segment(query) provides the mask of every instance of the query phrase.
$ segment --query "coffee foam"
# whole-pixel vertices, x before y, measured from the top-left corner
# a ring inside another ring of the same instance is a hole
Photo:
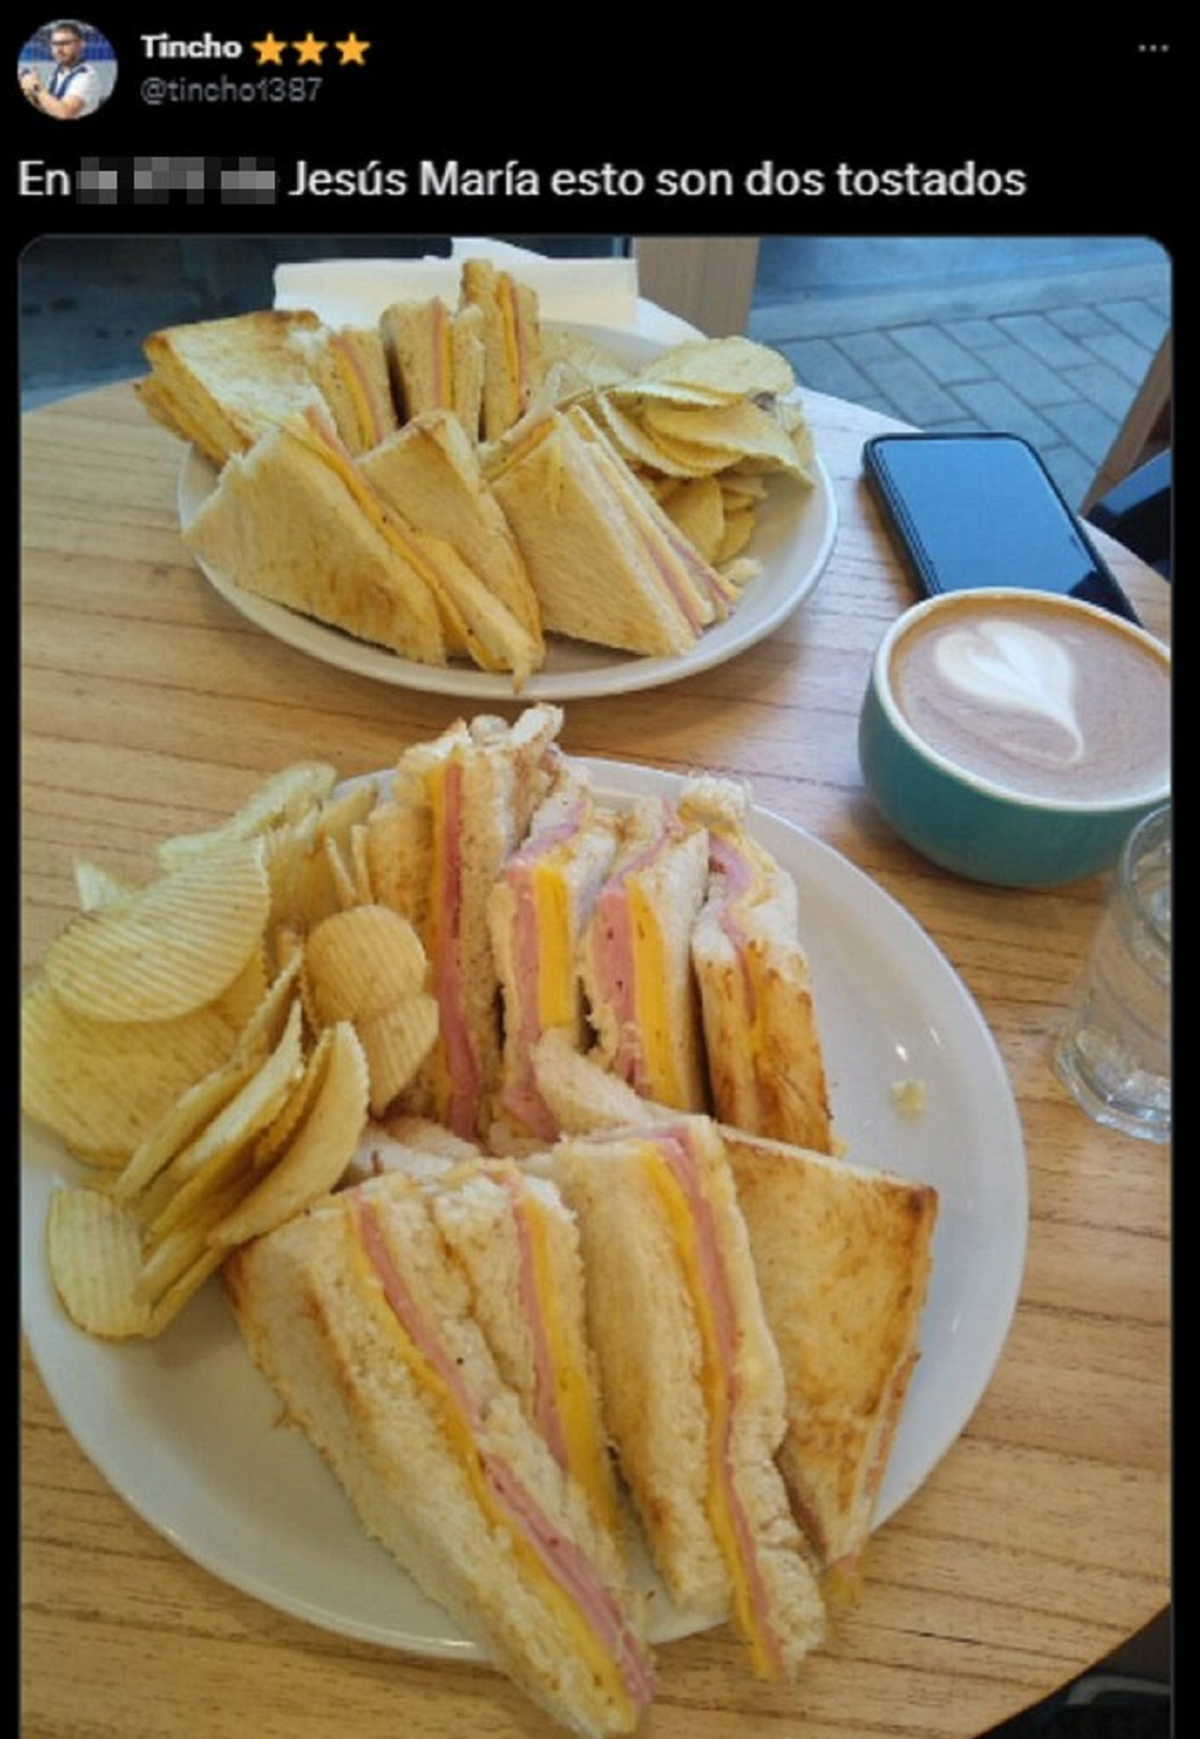
[[[1061,750],[1052,751],[1065,767],[1081,759],[1085,747],[1075,704],[1078,671],[1069,653],[1053,636],[1030,624],[1002,618],[981,620],[976,627],[949,630],[934,644],[934,663],[946,684],[985,707],[1022,712],[1060,726],[1064,741]]]
[[[933,750],[969,774],[1023,796],[1069,804],[1134,802],[1167,787],[1169,766],[1169,661],[1155,641],[1094,607],[1035,594],[978,594],[968,594],[923,612],[894,642],[889,669],[894,702],[911,731]]]

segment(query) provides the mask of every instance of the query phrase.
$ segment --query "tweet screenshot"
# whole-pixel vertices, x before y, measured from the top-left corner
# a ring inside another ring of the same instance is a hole
[[[132,10],[17,22],[7,128],[20,757],[21,1692],[29,1738],[523,1739],[563,1732],[665,1739],[1066,1739],[1124,1731],[1066,1722],[1128,1712],[1138,1739],[1170,1731],[1172,580],[1189,525],[1173,506],[1177,309],[1192,305],[1172,161],[1184,52],[1168,35],[1109,32],[1064,56],[1010,27],[976,43],[848,19],[839,48],[751,46],[750,20],[559,20],[503,59],[473,21],[251,5],[232,24]],[[703,71],[675,58],[684,28],[710,37]]]

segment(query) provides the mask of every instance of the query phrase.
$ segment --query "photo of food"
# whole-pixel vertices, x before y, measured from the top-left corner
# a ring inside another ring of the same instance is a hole
[[[1021,278],[1009,238],[215,235],[38,242],[22,262],[20,1208],[29,1691],[50,1734],[161,1729],[243,1729],[259,1682],[265,1732],[535,1733],[981,1735],[1083,1682],[1168,1606],[1165,1548],[1169,1204],[1163,1145],[1093,1115],[1055,1074],[1053,1051],[1107,896],[1109,869],[1054,884],[1005,882],[1018,825],[965,842],[960,872],[888,817],[913,799],[898,750],[881,797],[861,758],[876,652],[921,603],[920,526],[885,510],[871,477],[871,442],[985,437],[963,410],[993,405],[1056,480],[1066,517],[1169,674],[1170,579],[1083,507],[1134,440],[1158,444],[1157,364],[1171,343],[1158,254],[1136,238],[1031,238]],[[953,649],[1021,753],[1051,651],[1019,671],[961,631]],[[1059,410],[1095,387],[1079,357],[1140,370],[1097,428]],[[941,492],[955,550],[1000,540],[977,503]],[[1071,344],[1052,386],[1014,356],[1051,329]],[[1044,630],[1085,610],[1111,643],[1102,607],[1065,592]],[[1061,794],[1064,839],[1089,808],[1077,779]],[[112,1674],[135,1644],[146,1675],[119,1693]],[[936,646],[927,649],[922,704],[942,706]],[[73,1682],[58,1693],[49,1662],[70,1640]]]

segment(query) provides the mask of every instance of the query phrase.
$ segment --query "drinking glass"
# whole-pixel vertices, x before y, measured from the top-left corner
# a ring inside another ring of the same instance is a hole
[[[1093,1119],[1139,1138],[1165,1143],[1171,1134],[1171,807],[1164,804],[1135,827],[1123,848],[1088,960],[1055,1053],[1056,1072]]]

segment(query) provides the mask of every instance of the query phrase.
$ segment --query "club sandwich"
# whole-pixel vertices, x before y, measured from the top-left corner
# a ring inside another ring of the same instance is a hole
[[[562,1724],[588,1735],[624,1733],[634,1728],[654,1689],[642,1611],[628,1591],[620,1539],[606,1523],[604,1456],[595,1387],[581,1345],[581,1285],[572,1222],[551,1188],[511,1172],[420,1184],[396,1172],[336,1194],[231,1256],[225,1271],[229,1296],[249,1351],[346,1490],[364,1526],[517,1684]]]
[[[825,1633],[825,1611],[817,1573],[807,1557],[774,1456],[785,1430],[783,1374],[762,1306],[747,1233],[720,1138],[706,1118],[682,1120],[599,1138],[560,1141],[545,1161],[580,1223],[590,1337],[598,1359],[606,1422],[653,1561],[672,1597],[684,1611],[713,1623],[731,1614],[757,1676],[789,1679]]]
[[[537,292],[483,258],[463,261],[460,282],[460,309],[477,309],[481,315],[484,361],[481,434],[485,441],[495,440],[518,422],[529,408],[542,379],[543,365]]]
[[[376,327],[343,327],[335,329],[323,325],[315,331],[298,333],[296,343],[314,381],[331,409],[338,434],[346,448],[355,455],[370,451],[397,429],[398,420],[382,336]]]
[[[705,830],[684,821],[667,801],[648,797],[635,803],[622,817],[620,847],[611,872],[597,896],[580,945],[580,969],[595,1038],[594,1059],[646,1098],[684,1111],[706,1108],[707,1094],[698,1001],[691,959],[691,933],[707,884],[708,845]]]
[[[369,482],[327,422],[293,418],[273,428],[223,469],[215,488],[183,531],[184,542],[200,557],[242,587],[419,662],[437,664],[462,655],[486,671],[512,671],[515,687],[524,681],[539,655],[537,646],[449,542],[417,531]]]
[[[494,960],[500,981],[503,1001],[503,1070],[494,1113],[507,1138],[553,1140],[559,1128],[535,1085],[531,1051],[545,1031],[558,1030],[572,1046],[583,1050],[587,1043],[584,1001],[578,958],[580,939],[617,851],[617,816],[597,803],[584,770],[563,758],[550,791],[535,813],[528,834],[504,866],[490,896],[488,913]]]
[[[787,1384],[787,1431],[778,1458],[797,1518],[822,1567],[853,1576],[868,1538],[880,1488],[918,1354],[920,1322],[930,1277],[938,1198],[931,1185],[723,1127],[721,1131],[747,1224],[766,1315],[780,1353]]]
[[[509,437],[484,453],[484,468],[522,552],[546,630],[579,640],[648,656],[682,655],[693,647],[704,627],[727,616],[732,603],[730,587],[670,520],[615,453],[586,412],[577,407],[566,411],[549,409],[520,422]]]
[[[403,422],[437,410],[455,416],[470,442],[480,439],[485,366],[484,315],[480,308],[464,308],[453,312],[438,297],[422,301],[402,301],[391,304],[380,316],[379,327],[387,358],[394,396]]]
[[[433,1053],[396,1109],[438,1121],[466,1140],[486,1133],[491,1100],[501,1075],[500,981],[492,950],[489,914],[491,892],[504,867],[525,838],[535,811],[548,791],[556,759],[555,742],[563,718],[559,708],[543,705],[526,708],[512,725],[485,715],[456,723],[433,742],[414,746],[398,762],[389,799],[376,807],[368,821],[366,855],[375,896],[400,911],[417,929],[428,957],[439,1008],[439,1034]]]
[[[708,830],[710,864],[708,892],[691,934],[692,959],[700,994],[704,1039],[715,1114],[721,1121],[746,1130],[824,1152],[833,1151],[830,1102],[807,959],[800,940],[796,883],[746,830],[747,792],[730,781],[707,777],[691,780],[680,800],[683,816]]]
[[[460,600],[463,611],[488,638],[498,658],[521,676],[542,663],[545,650],[539,606],[515,538],[483,475],[475,449],[456,418],[444,410],[430,410],[415,418],[358,460],[358,470],[388,510],[418,533],[449,545],[479,584],[476,591]]]
[[[919,1350],[921,1319],[930,1281],[939,1196],[933,1186],[888,1171],[717,1125],[749,1236],[764,1312],[781,1360],[785,1385],[786,1431],[777,1456],[795,1516],[817,1564],[851,1585],[873,1524],[875,1508]],[[532,1054],[536,1086],[563,1132],[578,1136],[670,1126],[676,1113],[646,1101],[551,1032],[542,1037]]]
[[[142,404],[154,418],[191,443],[218,469],[233,455],[248,450],[259,437],[281,421],[295,415],[314,416],[332,423],[332,411],[312,376],[297,339],[316,336],[322,328],[318,315],[309,311],[264,310],[223,319],[195,322],[156,331],[143,341],[143,349],[152,371],[135,387]]]
[[[222,470],[215,488],[182,531],[183,541],[196,556],[246,590],[421,663],[444,664],[454,646],[427,559],[396,536],[354,473],[348,456],[336,449],[324,431],[299,418],[271,427],[243,454],[234,454]]]

